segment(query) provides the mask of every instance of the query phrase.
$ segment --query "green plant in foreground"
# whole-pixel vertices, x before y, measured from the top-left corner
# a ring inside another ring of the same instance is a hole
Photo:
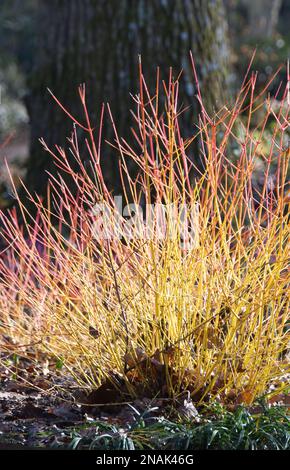
[[[263,411],[256,414],[251,413],[246,407],[240,406],[233,412],[229,412],[219,405],[212,405],[205,414],[200,414],[200,422],[180,421],[174,421],[161,417],[150,416],[150,409],[144,415],[136,414],[136,422],[132,425],[127,425],[123,428],[103,422],[92,423],[86,432],[75,431],[71,433],[71,441],[67,446],[72,449],[127,450],[149,449],[180,450],[216,449],[227,450],[286,450],[290,448],[290,421],[286,410],[280,407],[264,407]]]
[[[110,387],[119,393],[118,397],[111,391],[112,400],[149,396],[175,397],[187,390],[195,402],[203,403],[215,399],[228,403],[250,403],[271,389],[275,394],[287,386],[289,330],[289,299],[287,295],[289,264],[289,197],[287,182],[289,151],[285,143],[289,126],[288,82],[281,94],[280,107],[274,109],[262,93],[255,95],[256,75],[246,77],[234,103],[210,117],[204,107],[193,66],[201,114],[193,137],[184,139],[179,124],[178,92],[179,82],[170,75],[168,83],[158,81],[152,97],[145,83],[140,63],[140,90],[136,98],[135,126],[132,131],[136,141],[134,149],[119,137],[108,106],[108,111],[115,133],[113,146],[118,153],[125,206],[120,213],[119,202],[106,187],[101,165],[102,156],[101,135],[103,111],[99,133],[91,122],[87,111],[85,87],[80,87],[79,92],[85,118],[84,123],[79,122],[54,98],[75,124],[70,140],[71,154],[58,147],[51,149],[44,145],[56,164],[71,179],[72,187],[61,175],[51,176],[48,188],[48,205],[28,193],[38,210],[36,218],[32,218],[24,204],[18,199],[24,227],[20,226],[15,210],[1,214],[1,234],[8,247],[2,254],[0,266],[0,349],[20,354],[51,355],[85,388],[99,388],[106,396]],[[77,129],[85,133],[90,160],[85,165],[80,154]],[[260,145],[267,123],[272,120],[270,147],[265,148]],[[195,141],[199,141],[202,172],[192,164]],[[139,169],[138,177],[133,180],[128,169],[132,160]],[[263,169],[263,178],[256,179],[257,165]],[[236,134],[237,122],[244,132]],[[214,429],[222,438],[224,429]]]

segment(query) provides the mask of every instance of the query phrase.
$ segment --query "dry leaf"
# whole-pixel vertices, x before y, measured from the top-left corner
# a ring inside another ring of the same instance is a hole
[[[98,330],[95,328],[91,326],[89,326],[89,332],[90,336],[91,336],[96,339],[99,338],[100,334],[99,330]]]

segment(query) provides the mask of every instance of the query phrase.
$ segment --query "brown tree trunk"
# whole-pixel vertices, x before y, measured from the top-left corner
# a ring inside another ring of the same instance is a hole
[[[39,34],[38,49],[35,53],[35,65],[29,81],[30,91],[27,101],[31,124],[31,148],[26,181],[29,188],[44,194],[47,177],[45,169],[55,172],[49,156],[42,151],[38,138],[43,137],[50,146],[56,144],[65,145],[65,139],[70,133],[71,123],[53,101],[46,90],[48,86],[75,115],[82,116],[77,95],[77,86],[85,81],[90,111],[97,121],[102,101],[109,102],[121,137],[130,138],[130,108],[132,104],[129,94],[138,92],[138,53],[142,56],[143,67],[149,86],[154,88],[156,67],[160,66],[162,77],[167,77],[168,70],[172,65],[175,76],[183,69],[180,103],[184,106],[190,105],[196,112],[195,87],[189,59],[189,50],[193,52],[207,107],[210,112],[223,104],[227,82],[227,69],[229,54],[227,35],[227,24],[222,0],[50,0],[40,0],[38,15]],[[103,146],[103,162],[106,178],[111,187],[118,187],[116,156],[109,146]],[[188,119],[183,121],[183,132],[187,134],[193,131],[193,116],[187,112]],[[108,126],[104,126],[105,138],[113,138]]]

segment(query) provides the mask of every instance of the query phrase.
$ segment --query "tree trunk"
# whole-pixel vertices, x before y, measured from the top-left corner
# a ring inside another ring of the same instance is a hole
[[[279,14],[282,4],[282,0],[243,0],[248,10],[249,22],[250,36],[254,38],[272,37],[276,30],[277,24],[278,24]]]
[[[209,112],[223,104],[227,85],[227,69],[229,57],[227,34],[227,24],[222,0],[50,0],[41,0],[37,18],[39,29],[38,47],[35,53],[35,63],[29,82],[30,92],[27,101],[31,124],[31,145],[26,181],[30,189],[44,195],[47,178],[45,170],[56,172],[48,156],[41,148],[37,138],[43,137],[50,147],[55,144],[66,146],[65,138],[70,134],[71,122],[55,104],[46,90],[50,88],[60,100],[74,114],[82,118],[76,87],[85,81],[91,115],[97,121],[102,101],[109,102],[121,136],[130,140],[130,108],[132,104],[129,94],[138,92],[138,53],[142,56],[143,67],[149,88],[154,89],[156,67],[160,66],[162,78],[166,78],[171,65],[176,77],[183,68],[180,102],[183,106],[190,106],[197,113],[197,103],[193,96],[196,92],[189,59],[189,50],[193,52],[201,85]],[[102,156],[106,179],[110,186],[118,189],[118,182],[116,156],[109,146],[103,146]],[[185,135],[193,132],[193,114],[182,122]],[[104,127],[105,137],[112,140],[112,133],[109,124]]]

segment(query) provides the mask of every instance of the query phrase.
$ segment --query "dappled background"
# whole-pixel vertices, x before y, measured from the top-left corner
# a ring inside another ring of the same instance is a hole
[[[171,65],[175,77],[182,69],[180,106],[189,108],[182,118],[182,131],[185,136],[192,134],[198,111],[198,104],[195,98],[196,88],[190,64],[189,51],[193,54],[207,110],[211,114],[230,102],[243,77],[255,49],[257,50],[252,70],[259,70],[258,86],[262,87],[280,65],[284,65],[270,87],[273,98],[280,81],[286,78],[286,63],[290,48],[290,0],[51,0],[2,0],[0,12],[0,74],[1,94],[0,117],[0,207],[9,207],[14,200],[4,162],[5,157],[9,162],[12,174],[24,178],[30,190],[45,194],[47,171],[56,172],[48,154],[43,151],[38,139],[42,136],[49,145],[58,144],[64,146],[71,131],[71,123],[53,101],[47,90],[48,87],[77,117],[82,117],[76,86],[85,81],[90,113],[97,124],[102,103],[109,102],[120,135],[129,140],[132,117],[130,110],[133,104],[130,94],[138,93],[138,55],[141,54],[144,72],[148,85],[153,89],[156,79],[156,69],[159,65],[161,77],[166,78]],[[117,191],[120,185],[116,156],[110,146],[103,144],[103,167],[107,183]],[[108,118],[104,126],[104,139],[114,140]],[[198,147],[190,158],[198,162]],[[82,158],[86,159],[85,147]]]
[[[289,449],[289,323],[289,210],[287,171],[289,160],[289,38],[290,0],[2,0],[0,14],[0,99],[0,443],[17,442],[29,446],[106,446],[125,449],[154,447],[168,449],[222,448]],[[124,195],[125,208],[112,194]],[[31,195],[30,200],[21,184],[22,179]],[[104,138],[99,140],[100,121]]]

